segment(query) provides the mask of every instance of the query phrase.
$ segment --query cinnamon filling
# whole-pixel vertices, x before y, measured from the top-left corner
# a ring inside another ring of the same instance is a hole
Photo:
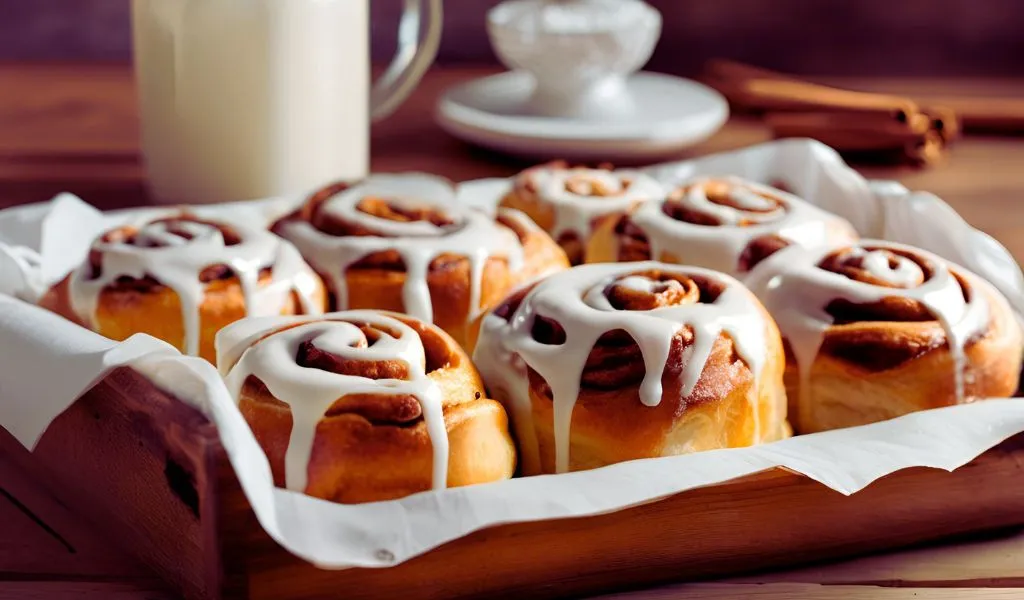
[[[397,222],[406,223],[422,221],[428,222],[438,227],[450,227],[456,223],[437,208],[424,205],[413,207],[403,207],[380,197],[368,197],[361,200],[357,206],[357,210],[379,218]],[[318,207],[312,214],[310,222],[315,228],[326,234],[339,237],[353,236],[357,237],[374,236],[382,236],[380,232],[367,227],[361,226],[334,215],[329,214]]]
[[[557,242],[562,248],[566,255],[571,265],[575,266],[583,263],[585,250],[584,244],[575,231],[566,231],[559,235]]]
[[[834,299],[824,309],[832,316],[834,328],[827,333],[822,343],[821,352],[843,360],[872,372],[888,370],[920,357],[935,349],[948,347],[948,341],[942,328],[924,304],[917,300],[894,294],[872,303],[857,303],[842,299]],[[896,293],[901,289],[912,289],[929,281],[936,271],[936,264],[911,252],[896,249],[864,248],[865,252],[874,253],[874,263],[869,264],[866,253],[852,251],[848,249],[835,251],[819,262],[818,267],[856,281],[891,289]],[[906,331],[854,328],[844,328],[843,326],[871,322],[934,323],[933,327],[920,327]],[[966,302],[970,301],[970,289],[966,281],[954,273]]]
[[[677,278],[651,279],[650,289],[642,290],[614,283],[607,288],[605,294],[612,306],[619,310],[645,311],[663,307],[674,306],[684,304],[692,304],[700,302],[701,292],[696,282],[691,279]]]
[[[493,314],[506,321],[509,321],[529,293],[539,282],[535,282],[522,288],[508,296],[504,301],[493,309]]]
[[[357,210],[379,218],[399,222],[405,222],[426,221],[438,227],[452,226],[455,222],[439,209],[428,205],[422,205],[411,207],[400,206],[396,203],[380,197],[370,196],[364,198],[358,203]]]
[[[410,375],[408,366],[404,362],[398,361],[365,360],[342,357],[320,349],[311,341],[306,341],[300,344],[295,360],[298,365],[307,368],[321,370],[333,373],[371,379],[408,379]],[[366,325],[360,325],[360,330],[366,336],[353,345],[354,348],[369,348],[379,339],[382,333],[373,329]]]
[[[233,246],[241,243],[241,238],[235,229],[225,224],[193,217],[187,213],[179,216],[163,218],[152,221],[151,225],[160,224],[164,225],[167,233],[186,241],[194,240],[194,235],[185,224],[192,223],[214,228],[221,233],[225,246]],[[142,234],[139,228],[131,226],[124,226],[106,232],[98,241],[107,244],[121,244],[144,248],[154,248],[169,247],[166,243]],[[109,289],[121,291],[152,292],[165,287],[158,278],[149,273],[142,277],[120,276],[110,284]],[[214,264],[206,267],[200,272],[198,277],[200,282],[206,284],[221,280],[230,279],[236,275],[228,264]],[[87,258],[89,269],[88,280],[94,280],[102,277],[103,251],[94,247],[89,250]],[[259,278],[263,279],[271,274],[272,268],[268,266],[259,270]]]
[[[894,336],[888,331],[873,330],[833,331],[828,334],[823,341],[820,352],[859,366],[871,372],[878,372],[894,368],[919,357],[933,350],[947,346],[945,335],[938,327],[926,331],[918,332],[908,336]]]
[[[361,416],[373,425],[413,426],[423,418],[422,408],[416,396],[401,394],[346,394],[333,403],[325,413],[325,418],[349,414]],[[342,357],[317,347],[311,339],[299,344],[295,359],[296,365],[337,374],[376,380],[387,379],[408,380],[410,376],[409,367],[403,360],[368,360]],[[393,316],[415,330],[423,346],[425,359],[425,371],[427,375],[442,369],[457,368],[460,363],[459,355],[446,339],[430,326],[417,320],[398,315]],[[398,337],[400,333],[377,325],[352,322],[363,335],[352,344],[352,348],[370,348],[384,336]],[[243,396],[287,409],[289,405],[274,397],[264,383],[254,375],[250,375],[244,384]],[[286,329],[303,325],[299,323],[275,331],[260,338],[259,343]]]
[[[412,395],[346,394],[337,400],[325,413],[325,418],[349,414],[361,416],[375,425],[410,425],[422,418],[422,409],[418,400]],[[295,360],[299,366],[339,374],[376,380],[385,379],[407,380],[410,376],[409,366],[401,360],[365,360],[342,357],[318,348],[313,342],[308,340],[300,344]],[[353,344],[353,348],[370,348],[384,335],[397,337],[399,333],[366,324],[352,323],[358,326],[363,336]]]
[[[405,272],[406,267],[400,253],[394,250],[385,251],[372,253],[354,262],[348,266],[349,270],[370,269],[377,269],[398,272]],[[454,270],[459,267],[460,263],[466,260],[464,256],[453,254],[440,254],[429,264],[430,273],[442,273]]]
[[[790,245],[792,243],[777,235],[767,235],[756,238],[749,243],[741,255],[737,266],[738,272],[743,273],[748,272],[761,262],[780,250]]]
[[[884,272],[873,271],[866,262],[865,254],[840,249],[828,255],[818,264],[819,268],[835,273],[856,281],[896,290],[917,287],[929,280],[935,272],[935,265],[913,253],[889,249],[863,248],[868,252],[879,253],[885,260],[884,268],[894,272],[899,269],[903,261],[911,261],[905,268],[909,268],[907,281],[903,281],[889,276]],[[843,299],[835,299],[826,306],[826,310],[834,319],[833,324],[838,325],[860,322],[915,322],[934,321],[934,316],[920,301],[903,296],[893,295],[871,303],[856,303]],[[965,289],[964,281],[958,279],[961,289]]]
[[[645,233],[631,221],[628,216],[621,216],[615,224],[614,232],[618,240],[618,262],[633,262],[644,261],[652,259],[649,241]]]
[[[581,173],[566,179],[564,187],[566,191],[578,196],[585,196],[595,198],[616,197],[626,194],[633,182],[631,178],[625,177],[617,178],[617,186],[601,178],[595,177],[591,174]]]
[[[447,339],[440,334],[435,328],[421,321],[399,315],[394,315],[398,320],[415,330],[420,338],[425,353],[425,371],[428,375],[438,370],[453,368],[458,368],[460,364],[460,355]]]
[[[324,415],[325,418],[335,417],[348,414],[361,417],[373,425],[406,427],[416,425],[422,418],[422,409],[416,398],[406,395],[385,396],[365,394],[349,394],[340,399],[331,406]],[[242,397],[258,400],[289,411],[289,405],[274,398],[264,383],[256,375],[250,375],[243,384]]]
[[[597,198],[608,198],[621,196],[627,193],[634,182],[631,177],[615,177],[617,185],[602,178],[596,177],[594,173],[574,173],[565,179],[563,186],[564,190],[574,195]],[[544,171],[565,171],[582,170],[610,172],[615,168],[609,163],[602,163],[593,168],[583,166],[571,167],[567,161],[561,160],[557,160],[525,170],[517,180],[516,186],[527,193],[536,194],[538,190],[532,175],[537,172]]]
[[[151,221],[149,225],[163,225],[168,233],[186,241],[192,240],[194,236],[192,231],[187,228],[187,223],[202,225],[218,230],[221,234],[227,247],[240,244],[241,239],[237,232],[231,227],[225,224],[197,218],[185,213],[178,216],[162,218]],[[113,243],[130,245],[142,248],[149,248],[166,247],[167,244],[141,234],[141,229],[133,226],[123,226],[107,232],[101,236],[100,241],[104,243]]]
[[[325,234],[338,237],[381,237],[381,233],[370,228],[357,225],[337,216],[326,213],[323,209],[325,202],[351,188],[352,184],[342,182],[329,185],[313,194],[301,209],[283,218],[271,227],[271,231],[278,235],[283,235],[279,227],[284,223],[297,220],[307,221],[315,228]],[[427,222],[439,228],[456,227],[459,223],[451,218],[442,208],[425,204],[414,206],[404,206],[387,198],[376,196],[368,196],[361,199],[356,206],[357,210],[381,219],[402,223]],[[406,272],[406,267],[399,252],[393,249],[369,254],[349,265],[349,269],[378,269],[396,272]],[[430,273],[439,273],[455,270],[465,259],[465,255],[443,254],[436,257],[429,266]],[[497,220],[510,229],[522,240],[526,233],[520,227],[511,225],[512,219]]]
[[[712,180],[700,184],[706,197],[711,203],[732,208],[746,213],[757,214],[768,214],[780,209],[785,209],[785,204],[781,199],[752,190],[747,190],[767,202],[762,206],[752,206],[738,201],[733,195],[733,184],[725,181]],[[719,226],[724,224],[720,218],[688,205],[684,201],[685,197],[694,187],[682,187],[672,191],[662,206],[662,211],[672,219],[702,226]],[[743,227],[757,223],[754,219],[741,219],[736,225]]]
[[[645,271],[630,276],[642,279],[649,289],[642,289],[623,283],[624,277],[606,287],[605,294],[612,306],[618,310],[646,311],[664,307],[713,302],[724,289],[723,284],[702,278],[678,276],[657,271]],[[613,389],[639,384],[647,370],[640,346],[626,331],[620,329],[607,332],[600,336],[588,356],[581,378],[581,385],[595,389]],[[532,339],[542,344],[559,345],[566,342],[566,332],[556,320],[537,315],[531,330]],[[691,329],[683,328],[674,336],[670,361],[681,363],[684,350],[695,340]],[[498,315],[508,320],[527,293],[523,291],[522,297],[510,299],[499,310]],[[551,397],[550,387],[532,373],[531,384],[543,386],[544,393]]]
[[[862,253],[856,253],[849,250],[838,250],[825,257],[817,266],[821,269],[843,275],[847,278],[876,286],[907,289],[920,286],[931,278],[935,271],[935,265],[922,257],[909,252],[885,248],[876,248],[864,247],[864,251],[884,256],[889,270],[895,272],[903,262],[908,261],[918,269],[910,283],[900,282],[885,277],[885,272],[872,271],[866,263],[866,255]]]

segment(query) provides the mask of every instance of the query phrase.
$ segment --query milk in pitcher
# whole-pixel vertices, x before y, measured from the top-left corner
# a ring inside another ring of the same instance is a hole
[[[142,143],[153,196],[161,203],[204,203],[258,198],[307,191],[332,180],[366,176],[369,159],[369,77],[368,2],[364,0],[133,0],[134,49],[142,129]]]

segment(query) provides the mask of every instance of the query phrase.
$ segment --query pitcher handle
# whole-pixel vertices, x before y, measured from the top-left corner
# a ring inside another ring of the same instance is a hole
[[[434,61],[440,44],[443,20],[442,0],[405,0],[403,13],[399,24],[398,35],[398,48],[395,56],[386,71],[374,85],[371,94],[371,120],[378,121],[392,114],[410,94]],[[421,6],[424,2],[427,6],[427,26],[422,40],[419,39],[421,19]]]

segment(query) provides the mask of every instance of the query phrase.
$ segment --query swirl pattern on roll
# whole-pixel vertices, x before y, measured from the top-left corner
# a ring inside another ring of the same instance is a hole
[[[988,327],[990,311],[989,297],[976,288],[982,283],[936,255],[913,247],[885,241],[863,240],[857,244],[837,249],[788,248],[772,256],[756,267],[747,280],[748,286],[762,301],[776,320],[797,364],[802,389],[806,388],[810,370],[832,326],[862,322],[939,322],[945,338],[932,343],[917,342],[908,351],[923,353],[936,344],[947,344],[954,363],[952,375],[957,402],[964,402],[965,347],[971,339],[984,333]]]
[[[276,223],[274,230],[295,244],[311,264],[332,284],[337,310],[348,309],[351,292],[346,276],[350,268],[365,267],[405,273],[402,295],[404,312],[427,322],[433,321],[434,309],[427,277],[432,270],[442,270],[460,261],[469,261],[469,321],[479,315],[482,283],[488,259],[505,260],[509,271],[516,272],[523,268],[524,252],[516,227],[531,228],[527,220],[513,211],[502,212],[497,219],[458,203],[450,182],[431,176],[410,174],[375,176],[361,183],[331,185],[317,192],[298,213]]]
[[[279,318],[244,322],[231,327],[218,337],[218,365],[234,398],[240,398],[245,385],[255,378],[276,400],[287,403],[291,412],[292,426],[285,456],[285,483],[290,490],[306,490],[309,465],[319,422],[331,411],[358,412],[371,419],[402,423],[420,418],[424,420],[433,451],[433,489],[445,488],[448,468],[448,442],[440,388],[427,375],[426,353],[420,336],[413,328],[397,318],[377,311],[349,311],[316,317]]]
[[[597,220],[603,216],[623,213],[638,204],[660,199],[665,194],[662,185],[651,177],[639,171],[600,168],[570,167],[562,160],[526,169],[514,181],[513,189],[501,204],[522,210],[529,215],[567,250],[574,265],[582,261],[582,247],[589,239]],[[579,246],[578,252],[573,246]]]
[[[672,188],[664,200],[641,205],[622,218],[604,224],[588,250],[588,262],[641,260],[652,259],[676,263],[693,264],[740,276],[766,257],[790,244],[806,246],[847,243],[858,238],[853,228],[843,220],[783,191],[733,177],[715,178],[701,177]]]
[[[569,441],[573,410],[583,387],[602,389],[636,384],[640,403],[655,408],[663,401],[663,375],[671,362],[678,368],[678,393],[686,402],[699,403],[706,392],[698,388],[705,368],[722,335],[731,340],[732,350],[757,380],[766,364],[768,319],[756,299],[732,277],[705,269],[644,262],[627,264],[582,265],[546,278],[516,300],[485,317],[474,357],[486,382],[509,398],[521,444],[534,447],[530,392],[533,373],[546,385],[553,404],[553,430],[556,472],[570,469]]]
[[[198,354],[200,339],[200,310],[206,286],[212,282],[231,277],[237,277],[243,294],[246,315],[278,315],[293,296],[299,299],[303,312],[314,314],[321,311],[316,300],[320,287],[320,283],[292,245],[265,230],[241,225],[201,219],[189,214],[181,213],[111,230],[97,239],[90,248],[88,260],[68,278],[71,308],[82,322],[95,328],[94,318],[103,292],[109,289],[146,291],[163,285],[174,291],[180,301],[185,332],[184,351],[192,356]],[[269,284],[261,285],[261,273],[271,275]]]

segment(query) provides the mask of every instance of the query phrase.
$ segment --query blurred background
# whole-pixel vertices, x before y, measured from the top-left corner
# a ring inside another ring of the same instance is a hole
[[[685,75],[695,74],[707,58],[726,57],[798,74],[861,75],[945,75],[1024,76],[1024,0],[647,0],[664,14],[664,32],[649,69]],[[0,61],[25,60],[72,61],[128,61],[130,57],[129,0],[0,0]],[[484,14],[498,0],[449,0],[439,64],[485,64],[495,62],[484,30]],[[383,61],[395,45],[395,27],[402,0],[373,0],[373,55]]]

